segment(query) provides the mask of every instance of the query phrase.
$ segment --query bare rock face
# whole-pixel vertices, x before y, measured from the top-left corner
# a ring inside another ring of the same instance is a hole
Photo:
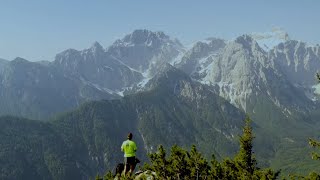
[[[0,73],[0,103],[1,109],[0,114],[9,114],[28,117],[29,118],[40,119],[44,119],[56,113],[65,111],[75,107],[88,100],[109,99],[116,98],[117,96],[100,90],[93,86],[59,72],[55,67],[41,64],[36,62],[31,62],[21,58],[16,58],[15,60],[9,61]]]
[[[179,61],[175,64],[174,65],[188,74],[189,74],[193,77],[197,78],[197,77],[201,76],[201,72],[212,62],[212,57],[213,57],[219,53],[224,47],[226,45],[224,40],[220,39],[213,38],[209,38],[204,41],[200,41],[194,44],[192,48],[185,53]]]
[[[182,52],[183,47],[178,40],[172,40],[162,32],[153,32],[145,30],[136,30],[131,34],[127,35],[122,39],[117,41],[106,50],[96,41],[90,48],[82,50],[69,49],[58,54],[53,62],[30,62],[19,57],[13,61],[0,60],[0,90],[1,94],[0,99],[3,104],[2,113],[19,115],[37,119],[59,112],[67,110],[87,101],[93,100],[110,99],[118,98],[123,95],[123,91],[128,90],[132,93],[137,92],[133,88],[146,79],[154,76],[158,71],[159,66],[170,61]],[[20,108],[14,108],[18,103]],[[50,97],[54,98],[53,104]],[[42,95],[48,97],[43,99]],[[47,103],[47,107],[43,106]]]
[[[305,89],[296,86],[294,82],[294,78],[289,78],[290,72],[287,67],[283,65],[286,59],[280,59],[276,60],[271,54],[277,47],[269,52],[262,48],[260,46],[251,35],[244,35],[226,43],[218,48],[209,50],[207,42],[199,42],[183,57],[177,67],[189,74],[195,80],[210,87],[212,91],[229,101],[229,102],[252,116],[260,126],[272,129],[274,128],[272,124],[278,124],[280,130],[282,127],[293,128],[297,126],[303,127],[304,126],[300,119],[306,119],[304,116],[315,110],[316,105],[306,94]],[[188,86],[184,86],[184,90],[181,94],[189,98],[192,93],[195,100],[196,98],[195,94],[188,91]],[[301,77],[301,83],[305,77],[313,79],[311,75],[316,73],[311,71],[309,76]],[[301,66],[307,71],[307,66]],[[294,48],[289,46],[287,51]],[[310,89],[312,84],[310,81],[309,87]],[[303,73],[300,70],[297,74]],[[300,49],[300,53],[305,52]]]
[[[319,71],[320,67],[320,46],[309,46],[305,43],[299,41],[291,40],[284,43],[282,43],[277,46],[272,50],[268,53],[268,58],[276,64],[278,69],[282,71],[287,77],[290,82],[296,87],[302,89],[308,97],[310,99],[314,99],[316,98],[313,93],[314,90],[312,86],[316,84],[315,78],[315,74]]]
[[[281,42],[275,46],[261,47],[265,41],[261,41],[270,36],[244,35],[230,41],[215,38],[211,38],[195,43],[188,51],[177,39],[172,39],[162,32],[154,32],[146,30],[136,30],[121,39],[117,40],[109,47],[105,49],[96,41],[90,48],[79,51],[73,49],[69,49],[58,54],[53,62],[41,62],[33,63],[19,58],[13,61],[0,60],[0,77],[3,95],[19,97],[17,93],[33,86],[32,91],[38,92],[36,88],[45,91],[43,87],[47,86],[56,89],[67,87],[72,90],[61,91],[60,95],[56,92],[56,99],[64,99],[70,101],[68,107],[73,107],[85,101],[104,99],[117,98],[123,95],[145,90],[152,85],[151,81],[148,85],[149,80],[158,78],[160,74],[167,74],[171,72],[173,66],[185,72],[186,79],[190,78],[210,87],[213,92],[226,99],[237,107],[245,111],[256,111],[256,104],[264,104],[260,101],[266,102],[276,107],[287,116],[294,111],[305,112],[313,108],[314,92],[314,76],[320,67],[320,46],[310,46],[305,43],[289,39],[286,33],[280,33]],[[196,93],[192,91],[188,83],[181,81],[181,84],[175,86],[174,94],[178,92],[183,96],[193,99]],[[11,89],[14,82],[20,86],[15,90]],[[166,83],[175,82],[175,76],[170,76],[173,80]],[[30,95],[24,97],[38,98]],[[25,105],[30,101],[26,100]],[[19,100],[15,103],[19,105]]]
[[[118,59],[132,68],[140,72],[144,72],[149,69],[153,75],[154,68],[158,65],[170,61],[178,55],[180,51],[183,51],[183,47],[178,40],[173,40],[162,32],[153,32],[146,30],[136,30],[131,34],[127,35],[122,39],[116,41],[113,45],[108,48],[108,52],[112,56]]]
[[[91,48],[82,51],[70,50],[65,51],[57,55],[54,63],[56,67],[64,73],[81,79],[81,80],[92,84],[98,88],[112,91],[121,89],[121,88],[129,86],[141,80],[142,76],[139,72],[135,71],[118,60],[112,57],[104,50],[100,44],[96,42]]]
[[[0,72],[4,67],[5,65],[9,63],[9,61],[5,60],[0,58]]]
[[[214,59],[211,65],[211,68],[207,70],[207,75],[201,81],[211,84],[217,88],[219,94],[227,99],[231,102],[245,110],[246,110],[246,100],[251,94],[264,88],[267,82],[266,75],[266,69],[264,66],[266,60],[266,56],[258,45],[250,36],[245,35],[240,37],[239,37],[234,41],[228,43],[219,56]]]

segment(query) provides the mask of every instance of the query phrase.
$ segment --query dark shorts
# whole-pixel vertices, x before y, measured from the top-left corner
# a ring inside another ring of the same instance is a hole
[[[124,160],[125,164],[131,165],[135,165],[135,157],[124,157]]]

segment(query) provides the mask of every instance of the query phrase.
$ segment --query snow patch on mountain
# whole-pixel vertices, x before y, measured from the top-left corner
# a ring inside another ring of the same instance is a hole
[[[318,84],[311,87],[314,89],[314,93],[318,95],[320,95],[320,84]]]
[[[182,51],[180,50],[178,55],[173,59],[171,59],[173,60],[169,62],[170,65],[175,66],[175,65],[180,63],[182,59],[182,58],[185,54],[186,50],[184,51]]]
[[[79,77],[79,78],[83,84],[87,85],[88,86],[94,87],[96,89],[100,91],[109,93],[110,94],[117,94],[116,92],[107,88],[103,87],[102,87],[98,84],[96,84],[84,79],[83,77]]]
[[[151,80],[152,78],[149,73],[147,70],[146,72],[142,73],[142,74],[144,78],[142,79],[143,80],[138,83],[138,87],[141,88],[145,87],[145,85],[149,82],[150,78]]]
[[[218,57],[219,54],[220,56],[221,51],[218,51],[214,52],[210,54],[206,57],[200,59],[199,61],[198,68],[202,69],[198,72],[200,73],[205,73],[212,69],[214,59]]]
[[[289,40],[289,37],[287,33],[281,29],[279,28],[273,28],[272,31],[268,32],[260,33],[252,33],[251,36],[259,45],[262,48],[267,52],[268,51],[279,44]]]

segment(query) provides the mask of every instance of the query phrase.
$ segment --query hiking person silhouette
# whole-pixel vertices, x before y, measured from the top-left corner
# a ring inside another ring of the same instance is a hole
[[[133,140],[132,142],[132,137],[133,137],[132,133],[129,133],[127,137],[127,140],[123,142],[121,147],[121,151],[124,152],[124,162],[125,166],[124,171],[125,169],[125,174],[129,171],[130,174],[134,171],[136,163],[135,152],[136,154],[137,148],[136,144]]]

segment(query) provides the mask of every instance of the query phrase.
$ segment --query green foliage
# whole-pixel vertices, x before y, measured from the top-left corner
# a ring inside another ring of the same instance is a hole
[[[188,162],[188,167],[195,167],[190,169],[190,176],[195,178],[196,177],[205,177],[209,175],[210,167],[207,161],[198,150],[197,150],[195,145],[192,145],[190,152],[187,152],[188,159],[187,164]]]
[[[243,128],[243,133],[239,139],[240,143],[240,147],[239,151],[233,159],[224,159],[222,163],[217,162],[213,156],[212,162],[212,166],[211,170],[213,178],[218,179],[244,179],[242,180],[251,179],[276,179],[280,173],[279,171],[275,171],[269,168],[267,169],[260,169],[257,165],[255,157],[252,149],[253,147],[253,142],[254,136],[252,130],[251,121],[248,115],[245,120],[245,125]]]
[[[154,171],[159,179],[239,179],[243,180],[252,179],[260,179],[271,180],[276,179],[279,175],[280,171],[275,171],[269,168],[264,169],[260,169],[257,165],[252,149],[253,145],[253,135],[250,118],[247,116],[245,120],[245,125],[243,128],[243,133],[240,137],[240,149],[236,156],[232,159],[226,158],[221,163],[217,161],[214,155],[212,157],[210,166],[207,161],[197,150],[195,146],[192,146],[190,151],[187,151],[182,148],[175,145],[171,149],[169,158],[166,156],[166,152],[163,146],[159,146],[158,151],[149,155],[151,164],[145,166],[147,170]]]
[[[320,152],[319,154],[320,148],[320,142],[314,139],[310,138],[309,139],[309,145],[313,148],[317,150],[311,153],[312,160],[320,160]],[[316,172],[311,172],[306,176],[305,177],[298,175],[293,175],[289,178],[294,179],[299,178],[309,180],[320,180],[320,174]],[[320,74],[318,73],[317,72],[316,77],[319,84],[320,82]]]
[[[310,172],[307,176],[303,176],[295,174],[291,175],[290,178],[293,179],[297,179],[301,178],[299,179],[314,180],[320,180],[320,174],[316,172]],[[309,138],[309,145],[313,148],[314,148],[318,151],[320,150],[320,142],[311,138]],[[320,160],[320,156],[318,152],[314,152],[313,151],[311,156],[313,160]]]
[[[320,148],[320,142],[310,138],[309,141],[310,146],[317,149],[319,152]],[[316,152],[312,152],[312,159],[316,160],[320,160],[320,154]]]
[[[172,173],[172,167],[169,166],[170,162],[169,161],[166,157],[166,151],[162,145],[160,145],[157,152],[155,153],[150,154],[149,156],[151,163],[151,165],[150,166],[146,165],[146,169],[149,169],[150,167],[150,170],[156,172],[159,178],[167,178],[172,176],[171,171]]]
[[[221,179],[227,175],[223,174],[225,173],[224,168],[225,166],[222,165],[222,163],[220,163],[216,160],[215,155],[212,155],[211,162],[210,172],[211,176],[218,178],[216,179]]]
[[[253,149],[253,138],[254,138],[251,125],[251,121],[248,115],[245,119],[245,125],[243,128],[243,133],[239,140],[240,142],[240,148],[239,152],[236,156],[235,159],[236,167],[239,169],[240,173],[244,178],[251,179],[253,175],[255,170],[257,170],[256,164],[257,165],[253,152],[252,147]]]
[[[74,158],[70,153],[67,146],[64,142],[60,135],[53,130],[50,124],[31,120],[6,116],[0,118],[1,135],[0,148],[0,179],[49,179],[47,180],[56,179],[79,179],[83,174],[77,170],[76,164],[74,163]]]
[[[98,174],[95,178],[95,180],[103,180],[103,177],[100,177]]]
[[[159,144],[163,144],[162,148],[150,158],[149,170],[158,172],[160,177],[169,178],[192,179],[206,177],[216,179],[228,179],[238,177],[266,178],[271,179],[278,173],[267,169],[262,170],[257,167],[256,156],[253,152],[254,148],[252,144],[259,141],[253,141],[252,129],[249,122],[244,127],[243,134],[240,138],[240,149],[237,154],[237,142],[233,135],[239,134],[243,123],[239,120],[245,115],[229,104],[225,100],[207,92],[201,92],[206,98],[200,99],[196,102],[186,97],[176,97],[166,89],[162,89],[125,97],[120,100],[93,102],[85,104],[76,110],[61,115],[49,122],[44,122],[8,117],[0,118],[0,164],[1,168],[0,179],[7,179],[12,176],[16,179],[69,179],[94,178],[97,172],[102,173],[107,169],[111,169],[118,163],[124,161],[119,149],[124,136],[130,131],[139,135],[134,137],[138,145],[138,157],[144,161],[147,154],[144,150],[143,145],[149,150]],[[273,151],[273,145],[270,141],[274,136],[268,137],[260,144],[261,152]],[[285,145],[279,157],[285,157],[288,151]],[[188,151],[179,146],[187,147],[196,144]],[[167,155],[164,147],[172,147]],[[211,154],[215,154],[210,161],[205,160]],[[235,158],[228,159],[223,157],[232,157],[236,154]],[[296,157],[305,152],[300,151]],[[273,154],[266,153],[270,158]],[[202,106],[196,107],[196,103]]]
[[[320,150],[320,142],[313,139],[309,138],[309,143],[311,147],[316,148],[319,150]],[[312,155],[312,159],[319,160],[320,158],[320,157],[319,153],[313,152]],[[320,74],[318,73],[317,72],[316,76],[320,84]]]
[[[103,179],[107,180],[112,179],[113,179],[113,176],[111,171],[109,171],[104,175]]]
[[[194,179],[204,177],[208,177],[210,168],[205,158],[199,153],[194,145],[191,148],[190,152],[185,150],[179,146],[175,145],[171,148],[170,156],[166,157],[166,152],[162,145],[160,145],[157,152],[149,154],[150,162],[151,160],[151,165],[144,166],[146,170],[151,170],[157,174],[157,178],[162,179]]]

